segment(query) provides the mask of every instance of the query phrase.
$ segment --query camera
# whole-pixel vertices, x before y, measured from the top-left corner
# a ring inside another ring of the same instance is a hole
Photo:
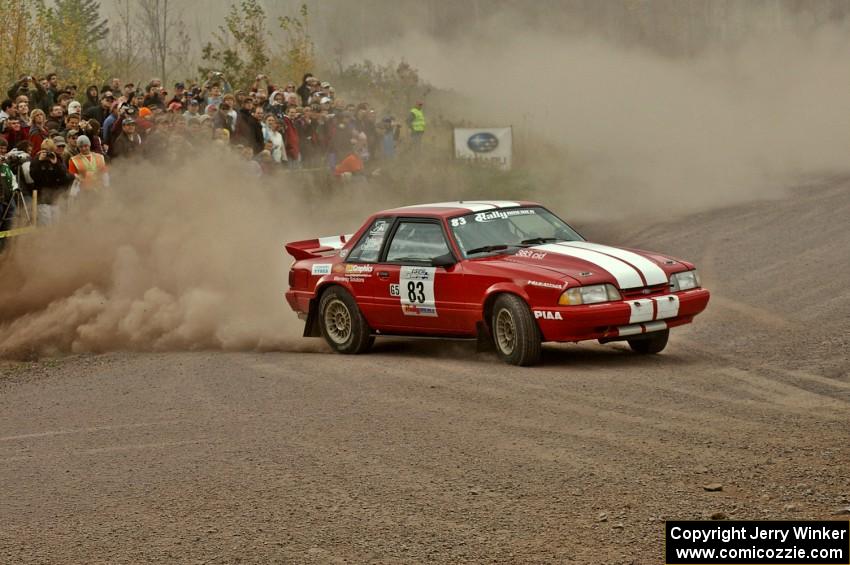
[[[30,160],[30,155],[26,152],[17,149],[13,149],[5,154],[2,158],[6,163],[13,167],[19,166],[19,165]]]

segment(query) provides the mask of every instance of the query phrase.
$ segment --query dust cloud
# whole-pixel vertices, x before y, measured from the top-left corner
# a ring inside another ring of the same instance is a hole
[[[296,349],[317,344],[298,339],[301,326],[284,300],[289,259],[282,244],[290,239],[334,234],[320,229],[356,228],[362,218],[341,219],[333,210],[345,211],[342,201],[311,195],[295,177],[278,178],[274,187],[246,180],[243,162],[228,154],[215,154],[172,166],[119,165],[112,171],[113,186],[104,196],[82,204],[58,224],[41,229],[34,235],[18,238],[10,251],[0,258],[0,357],[23,357],[64,352],[94,352],[112,350],[243,349]]]
[[[548,172],[555,180],[546,201],[584,219],[649,217],[655,219],[729,205],[748,200],[782,196],[783,189],[813,175],[847,171],[850,146],[850,64],[850,35],[845,21],[804,32],[790,29],[757,32],[733,44],[710,43],[696,54],[676,56],[638,44],[626,44],[590,34],[556,34],[522,25],[522,16],[499,12],[460,38],[435,40],[412,31],[393,44],[361,51],[355,56],[387,61],[401,53],[436,87],[456,91],[469,102],[462,108],[438,108],[452,118],[484,126],[513,126],[515,142],[527,167]]]

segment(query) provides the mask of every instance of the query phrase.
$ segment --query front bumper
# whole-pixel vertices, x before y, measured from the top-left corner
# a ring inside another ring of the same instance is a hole
[[[680,292],[644,298],[577,306],[533,307],[533,312],[545,341],[570,342],[586,340],[596,340],[609,341],[665,329],[689,323],[706,308],[710,297],[709,290],[699,288]]]

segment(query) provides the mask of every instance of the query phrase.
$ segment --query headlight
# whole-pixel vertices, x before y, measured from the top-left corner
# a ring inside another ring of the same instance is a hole
[[[687,271],[673,274],[670,278],[670,288],[671,292],[676,292],[700,287],[700,280],[696,270]]]
[[[610,284],[600,284],[587,286],[571,288],[565,291],[560,297],[558,301],[559,305],[575,305],[599,303],[609,301],[620,300],[621,296],[615,287]]]

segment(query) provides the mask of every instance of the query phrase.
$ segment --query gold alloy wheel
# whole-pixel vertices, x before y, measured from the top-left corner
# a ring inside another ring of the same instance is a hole
[[[351,315],[348,308],[344,302],[335,298],[326,306],[324,314],[324,323],[327,334],[333,342],[341,345],[346,343],[350,338],[352,331],[352,324]]]
[[[516,345],[516,327],[511,313],[507,309],[503,309],[498,312],[496,319],[496,326],[495,330],[497,343],[500,350],[503,354],[508,355],[512,354]]]

